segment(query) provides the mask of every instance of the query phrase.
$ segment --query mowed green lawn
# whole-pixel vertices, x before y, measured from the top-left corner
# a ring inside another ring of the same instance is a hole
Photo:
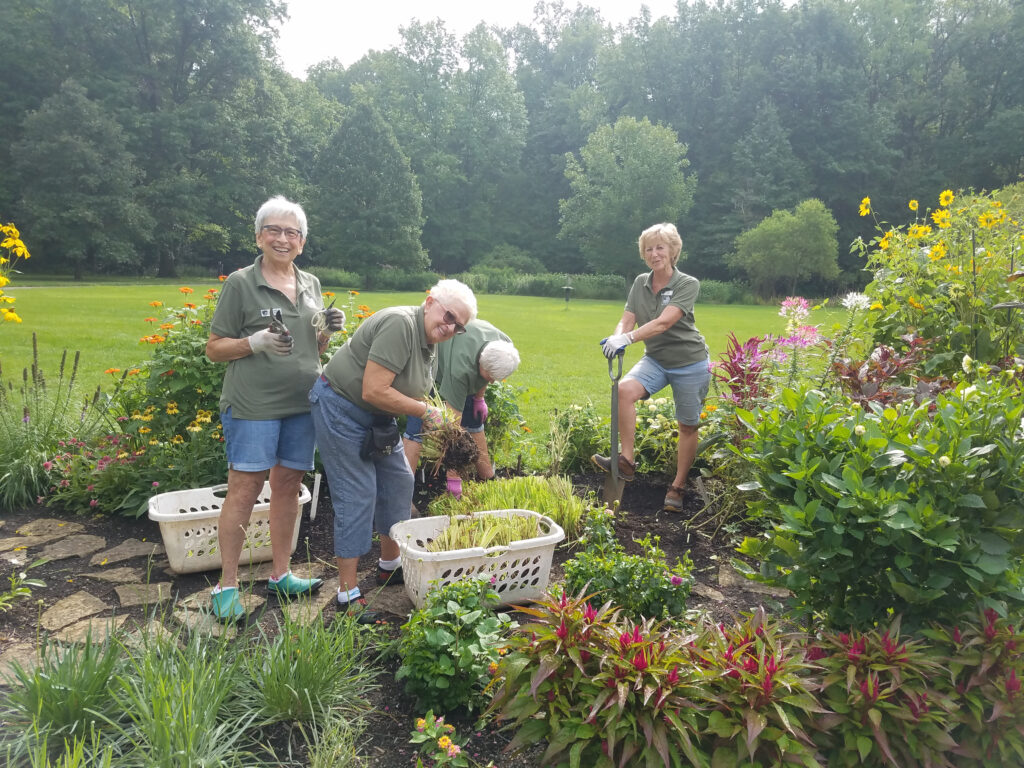
[[[14,284],[7,291],[17,299],[16,309],[25,322],[0,326],[0,363],[5,380],[20,381],[23,368],[31,362],[32,333],[37,334],[41,365],[48,381],[55,381],[62,351],[80,352],[79,381],[90,392],[99,384],[108,389],[114,376],[103,372],[110,368],[128,369],[146,359],[151,348],[139,339],[156,330],[156,324],[144,322],[146,317],[162,317],[166,307],[181,306],[186,300],[201,304],[206,290],[220,285],[213,279],[206,281],[129,284],[42,283],[30,286]],[[484,295],[479,297],[479,315],[507,332],[522,354],[522,365],[508,382],[523,389],[519,405],[531,431],[541,434],[548,432],[552,411],[574,402],[593,401],[604,414],[610,409],[608,365],[597,342],[611,332],[621,313],[624,301],[563,300],[529,297]],[[782,331],[782,319],[774,306],[697,305],[697,321],[715,359],[725,348],[730,331],[740,339]],[[375,310],[391,305],[421,303],[423,293],[364,293],[351,299]],[[642,355],[642,344],[627,348],[626,368]],[[810,320],[826,325],[832,319],[817,312]],[[337,289],[339,306],[344,306],[349,297],[346,291]],[[188,297],[178,291],[185,284],[195,292]],[[164,301],[164,308],[152,308],[151,301]]]

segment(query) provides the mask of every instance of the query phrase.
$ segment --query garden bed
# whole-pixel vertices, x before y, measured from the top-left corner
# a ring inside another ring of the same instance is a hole
[[[661,511],[664,483],[642,477],[626,486],[622,506],[627,512],[616,527],[620,539],[630,553],[642,551],[633,541],[649,533],[659,538],[669,564],[689,551],[697,580],[718,590],[724,599],[711,602],[694,592],[689,604],[706,608],[718,618],[725,619],[754,607],[755,594],[718,586],[718,567],[734,555],[727,539],[711,542],[704,534],[686,532],[681,523],[700,509],[701,500],[695,493],[686,497],[687,510],[681,515]],[[12,610],[0,614],[0,653],[16,643],[35,642],[40,609],[37,598],[47,606],[84,589],[108,604],[118,605],[113,585],[82,576],[98,569],[85,557],[74,557],[46,563],[31,570],[31,575],[46,582],[47,587],[33,589],[33,599],[17,601]],[[389,768],[414,764],[416,749],[408,740],[415,718],[423,715],[393,676],[399,662],[392,658],[371,701],[374,707],[362,742],[370,767]],[[82,517],[43,507],[30,507],[6,517],[0,536],[10,536],[23,524],[42,516],[83,523],[86,534],[105,538],[108,549],[130,538],[152,542],[161,540],[157,524],[145,518],[131,519],[104,516]],[[333,590],[332,513],[329,494],[324,483],[315,521],[304,515],[294,562],[308,557],[328,563],[326,590]],[[513,761],[501,751],[511,736],[489,729],[472,736],[467,748],[482,765],[489,760],[506,767],[535,765],[539,754],[531,750]],[[199,573],[174,575],[154,574],[152,581],[170,579],[179,598],[207,590],[219,575],[215,570]],[[602,478],[595,474],[573,478],[578,493],[600,492]],[[444,482],[417,485],[417,505],[422,509]],[[561,578],[561,565],[571,555],[564,545],[556,549],[551,577],[553,582]],[[462,735],[474,734],[472,717],[448,713]],[[260,623],[271,628],[280,612],[275,602],[269,601]],[[145,616],[141,607],[117,610],[139,624]],[[376,550],[360,562],[360,572],[372,572]],[[397,637],[399,623],[389,627],[390,637]],[[363,587],[371,592],[375,587],[369,582]],[[129,564],[144,565],[144,559]],[[328,621],[334,611],[326,610]]]

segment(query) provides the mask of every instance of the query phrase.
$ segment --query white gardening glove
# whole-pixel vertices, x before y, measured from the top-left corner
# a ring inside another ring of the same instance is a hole
[[[332,307],[325,310],[324,321],[325,319],[325,330],[329,333],[334,333],[343,329],[345,325],[346,319],[345,313],[339,308]]]
[[[283,356],[291,353],[294,339],[290,334],[275,333],[268,328],[250,335],[247,340],[253,353],[263,352]]]
[[[628,333],[622,333],[610,336],[600,342],[603,348],[603,352],[606,357],[610,359],[615,356],[618,351],[623,349],[631,343]]]

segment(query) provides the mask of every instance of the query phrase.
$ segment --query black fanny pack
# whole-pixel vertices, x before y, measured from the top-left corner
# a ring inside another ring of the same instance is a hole
[[[396,419],[392,417],[375,415],[361,447],[360,455],[365,461],[375,457],[389,456],[399,444],[400,434]]]

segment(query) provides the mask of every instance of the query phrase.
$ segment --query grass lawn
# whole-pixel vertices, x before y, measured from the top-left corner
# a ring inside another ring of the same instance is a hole
[[[143,284],[65,283],[14,284],[5,290],[17,299],[16,308],[24,323],[3,325],[0,363],[4,380],[20,381],[23,368],[31,362],[33,332],[37,335],[41,365],[48,381],[55,381],[62,351],[80,351],[79,381],[90,393],[98,384],[107,388],[114,377],[104,370],[131,367],[148,358],[149,348],[140,339],[156,330],[156,324],[144,322],[147,317],[162,318],[165,308],[180,306],[187,300],[201,305],[206,289],[220,285],[213,279],[201,281],[148,281]],[[568,305],[562,299],[480,295],[480,316],[508,333],[522,353],[522,365],[508,381],[523,389],[519,405],[533,433],[546,434],[551,411],[572,402],[593,401],[603,413],[609,410],[610,383],[607,363],[597,342],[610,333],[622,312],[623,301],[572,300]],[[782,331],[782,320],[775,306],[697,305],[698,326],[707,339],[713,359],[724,350],[730,331],[740,339]],[[423,293],[363,293],[352,300],[376,310],[390,305],[421,303]],[[817,313],[810,319],[827,329],[840,313]],[[642,344],[627,348],[626,368],[642,356]],[[179,293],[179,287],[187,285],[195,291],[190,297]],[[338,305],[344,307],[346,296],[339,290]],[[164,308],[152,308],[151,301],[163,301]]]

